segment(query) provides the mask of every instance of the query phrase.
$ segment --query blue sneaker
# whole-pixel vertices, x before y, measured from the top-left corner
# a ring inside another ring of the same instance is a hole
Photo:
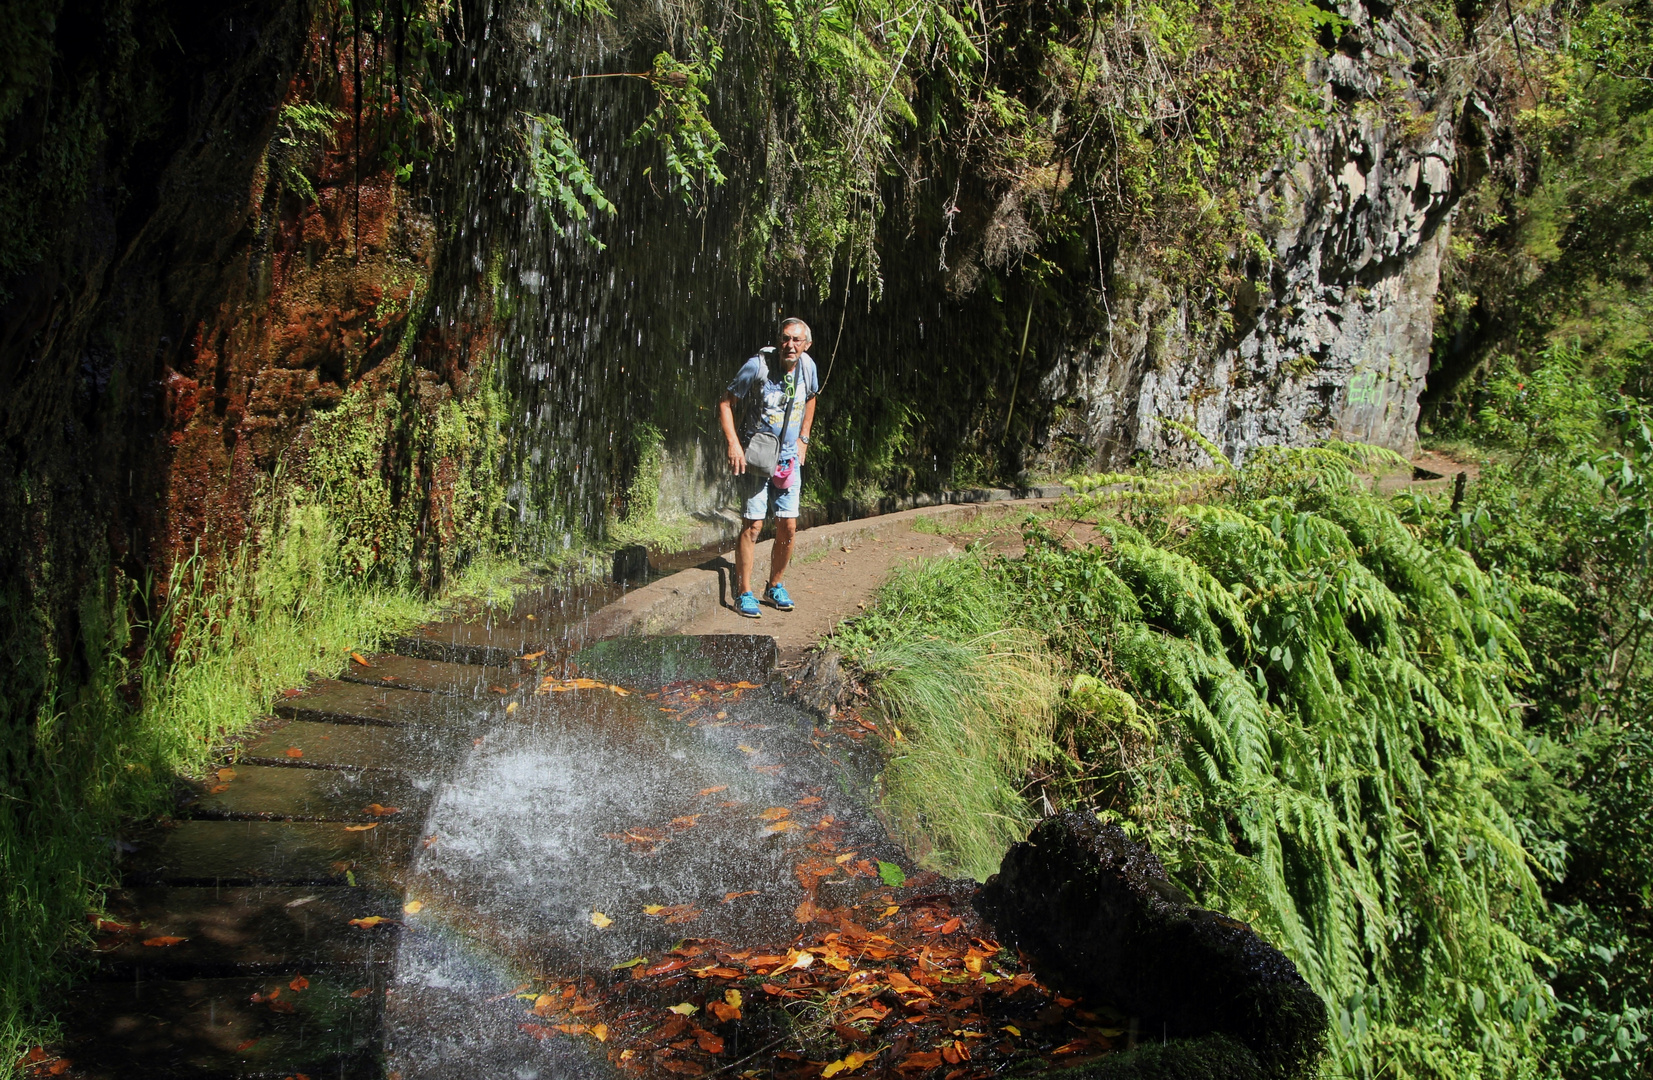
[[[777,583],[769,586],[765,591],[764,598],[773,604],[779,611],[791,611],[795,606],[783,584]]]
[[[750,618],[761,618],[762,615],[757,597],[750,590],[739,595],[737,602],[737,609],[741,615]]]

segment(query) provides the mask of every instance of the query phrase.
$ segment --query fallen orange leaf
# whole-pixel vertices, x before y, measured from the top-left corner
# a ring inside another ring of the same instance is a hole
[[[351,992],[349,996],[354,999],[359,999],[367,996],[372,993],[371,987],[363,987]]]
[[[599,1022],[591,1026],[589,1030],[592,1035],[601,1042],[606,1042],[609,1036],[609,1030],[606,1024]]]
[[[612,924],[613,920],[601,912],[595,911],[591,914],[590,923],[601,930]]]
[[[420,912],[424,905],[422,901],[417,900],[413,900],[404,904],[403,911],[408,914],[416,914]]]
[[[344,827],[344,831],[368,831],[378,827],[378,823],[368,823],[370,824],[349,825]]]
[[[526,661],[534,661],[539,659],[546,655],[545,649],[518,657],[519,660]]]
[[[208,794],[214,795],[223,793],[228,790],[230,784],[224,783],[219,783],[208,789]]]
[[[371,666],[365,657],[363,657],[360,653],[352,651],[350,654],[351,659],[360,666],[367,667]]]
[[[695,826],[698,820],[700,814],[682,816],[672,819],[669,825],[674,828],[681,829],[686,829]]]
[[[236,773],[233,768],[223,768],[216,771],[216,775],[219,781],[227,783],[235,777]]]
[[[436,844],[438,840],[438,834],[433,834],[423,840],[422,844],[424,848],[428,849]]]
[[[719,786],[708,787],[701,790],[697,793],[700,797],[722,792],[727,790],[727,785],[717,785]]]
[[[721,1037],[709,1031],[702,1029],[696,1033],[696,1040],[700,1049],[710,1054],[721,1054],[724,1049],[724,1042]]]
[[[298,975],[288,984],[289,988],[296,992],[302,991],[308,988],[310,984],[308,979],[301,974]]]
[[[746,896],[757,895],[757,890],[751,890],[747,891],[732,891],[727,893],[721,902],[725,904],[729,903],[736,899]]]
[[[758,816],[763,820],[772,822],[781,820],[789,816],[791,812],[790,808],[778,807],[770,807],[761,812]]]
[[[796,805],[800,807],[806,807],[815,805],[820,803],[824,800],[817,796],[807,796],[797,801]]]
[[[378,926],[383,923],[390,921],[384,917],[375,915],[361,918],[355,918],[348,921],[349,925],[370,929]]]
[[[158,947],[168,947],[173,946],[188,940],[186,937],[172,936],[158,936],[147,939],[142,942],[143,946]]]
[[[259,1041],[256,1037],[242,1041],[235,1048],[236,1052],[243,1052],[249,1049]]]
[[[400,813],[401,809],[397,807],[387,807],[375,802],[363,808],[363,812],[376,816],[390,816]]]
[[[769,826],[761,830],[759,835],[765,837],[774,835],[796,829],[798,826],[795,821],[785,820]]]
[[[285,752],[286,756],[290,758],[297,759],[303,757],[303,750],[295,746],[290,746]]]

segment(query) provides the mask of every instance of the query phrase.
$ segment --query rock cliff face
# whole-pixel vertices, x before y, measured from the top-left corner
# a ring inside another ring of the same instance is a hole
[[[1359,3],[1343,4],[1347,25],[1333,55],[1314,63],[1309,78],[1327,107],[1328,121],[1299,135],[1295,155],[1259,180],[1249,213],[1267,248],[1251,258],[1225,327],[1196,325],[1190,304],[1133,273],[1127,250],[1116,270],[1110,333],[1053,368],[1042,387],[1047,398],[1070,404],[1053,432],[1068,444],[1088,448],[1091,467],[1113,467],[1138,459],[1169,465],[1204,457],[1161,420],[1190,422],[1234,459],[1263,444],[1302,444],[1338,435],[1407,452],[1414,447],[1418,401],[1428,369],[1435,294],[1454,207],[1465,184],[1458,143],[1467,94],[1443,68],[1443,51],[1424,29],[1396,14],[1378,19]]]

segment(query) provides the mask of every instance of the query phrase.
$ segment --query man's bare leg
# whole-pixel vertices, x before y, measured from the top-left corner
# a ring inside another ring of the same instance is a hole
[[[755,552],[755,547],[763,527],[763,519],[753,521],[748,520],[738,536],[735,557],[736,574],[738,585],[736,596],[751,591],[751,574]]]
[[[776,518],[776,533],[772,547],[771,564],[768,585],[772,586],[780,582],[791,556],[797,523],[796,518]]]

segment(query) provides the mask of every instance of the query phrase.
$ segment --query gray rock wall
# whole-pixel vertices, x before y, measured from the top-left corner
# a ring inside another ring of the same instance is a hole
[[[1257,445],[1307,443],[1336,435],[1410,452],[1414,447],[1418,400],[1428,368],[1435,295],[1458,195],[1456,126],[1464,95],[1440,69],[1438,46],[1401,16],[1375,20],[1357,3],[1341,5],[1350,23],[1335,55],[1314,64],[1308,75],[1326,108],[1326,123],[1301,132],[1293,156],[1259,180],[1250,210],[1268,253],[1253,259],[1225,326],[1197,326],[1189,303],[1135,272],[1127,249],[1115,269],[1111,332],[1056,366],[1041,388],[1050,400],[1068,402],[1054,433],[1091,449],[1090,467],[1104,468],[1146,459],[1164,465],[1201,461],[1206,457],[1161,420],[1189,422],[1237,461]]]

